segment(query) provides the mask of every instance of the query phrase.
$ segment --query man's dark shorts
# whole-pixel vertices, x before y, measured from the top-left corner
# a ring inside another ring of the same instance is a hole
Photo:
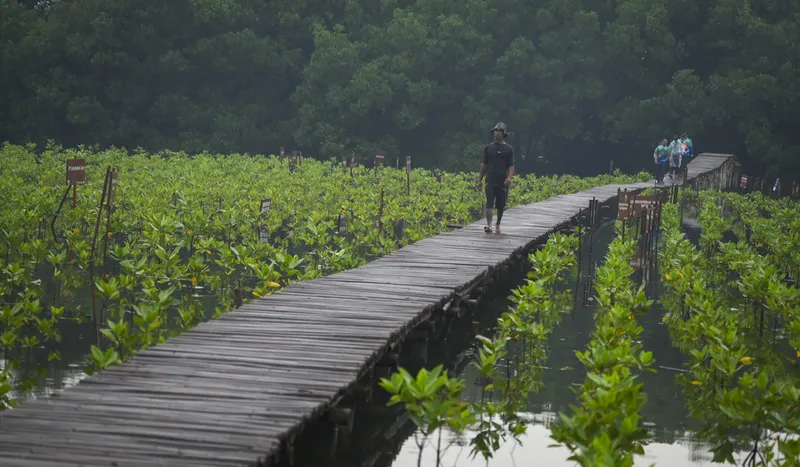
[[[499,185],[487,184],[485,188],[486,196],[486,208],[490,209],[494,208],[498,210],[504,210],[506,204],[508,192],[507,187],[503,185]]]

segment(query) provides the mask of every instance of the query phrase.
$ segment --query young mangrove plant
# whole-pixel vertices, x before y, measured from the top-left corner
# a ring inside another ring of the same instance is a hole
[[[633,466],[634,454],[644,454],[643,444],[649,435],[640,425],[641,411],[647,399],[638,380],[637,371],[650,370],[654,360],[651,352],[644,351],[636,338],[643,332],[635,317],[647,312],[653,303],[645,296],[644,287],[631,280],[633,269],[630,262],[635,250],[635,241],[618,237],[610,245],[604,263],[597,269],[595,327],[586,352],[575,352],[588,374],[578,392],[580,405],[572,405],[570,414],[560,413],[558,421],[551,425],[552,438],[570,449],[573,455],[569,458],[582,466]]]
[[[798,353],[796,333],[800,303],[794,286],[787,285],[785,274],[771,262],[775,256],[761,256],[742,238],[739,243],[722,242],[720,232],[715,233],[716,244],[705,243],[700,251],[682,234],[675,206],[666,205],[663,216],[666,233],[663,254],[665,297],[663,301],[669,314],[664,317],[676,346],[686,355],[689,374],[679,375],[692,417],[701,422],[699,437],[711,443],[715,462],[735,462],[734,452],[743,448],[749,450],[743,465],[785,466],[798,464],[800,445],[796,434],[800,427],[800,388],[796,360]],[[702,196],[701,226],[713,231],[724,224],[713,194]],[[764,335],[764,314],[773,315],[785,323],[786,341],[767,339]]]
[[[480,387],[481,399],[457,404],[453,399],[446,407],[457,407],[456,411],[439,413],[445,418],[435,426],[448,427],[460,434],[467,428],[474,433],[470,441],[473,456],[481,455],[488,460],[508,438],[517,439],[527,431],[526,421],[518,416],[527,403],[529,395],[541,388],[541,377],[547,358],[547,340],[551,331],[560,321],[563,314],[569,312],[572,303],[571,290],[563,288],[569,281],[569,272],[574,266],[578,240],[576,236],[554,233],[543,249],[529,255],[531,267],[524,284],[513,291],[511,298],[513,305],[498,319],[494,337],[478,336],[476,359],[471,364],[478,374],[477,383]],[[438,375],[443,380],[430,387],[463,387],[464,382],[449,382],[436,368],[432,373],[422,369],[415,379],[402,368],[390,378],[382,380],[382,386],[394,396],[389,404],[404,402],[405,408],[423,435],[429,432],[430,423],[417,415],[419,402],[401,395],[403,387],[413,387],[409,381],[432,381],[430,374]],[[444,404],[453,393],[447,392],[448,396],[437,399],[436,404]],[[410,394],[420,398],[423,392],[416,391]]]

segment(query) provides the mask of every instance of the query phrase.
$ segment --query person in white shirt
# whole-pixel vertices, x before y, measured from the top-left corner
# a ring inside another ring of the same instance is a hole
[[[669,144],[670,167],[670,178],[673,179],[675,174],[678,172],[681,166],[682,159],[684,152],[683,140],[676,135],[673,135],[673,141]]]

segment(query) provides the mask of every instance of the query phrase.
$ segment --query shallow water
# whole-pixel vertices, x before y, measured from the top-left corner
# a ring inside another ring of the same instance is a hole
[[[91,346],[96,343],[96,332],[92,321],[77,322],[73,319],[62,318],[59,325],[62,337],[60,342],[48,341],[35,347],[30,353],[14,354],[9,356],[19,361],[21,368],[13,372],[17,383],[29,376],[35,377],[36,386],[22,392],[18,384],[11,393],[12,397],[20,401],[30,400],[50,394],[55,391],[74,386],[87,376],[84,371]],[[91,309],[91,303],[87,297],[81,295],[79,299],[72,298],[58,302],[59,307],[67,304],[70,309]],[[203,294],[201,303],[204,316],[208,317],[212,315],[216,301],[212,295]],[[177,329],[176,319],[177,313],[171,309],[168,313],[169,319],[166,329]],[[51,350],[60,351],[60,359],[48,360]],[[5,365],[2,354],[0,356],[0,369]],[[36,375],[37,367],[42,369],[43,373]],[[126,316],[130,317],[130,310]]]
[[[571,453],[565,446],[548,447],[556,443],[550,436],[549,424],[557,419],[559,411],[570,413],[569,405],[577,403],[577,394],[571,390],[583,384],[585,373],[582,365],[575,355],[575,351],[585,349],[594,327],[593,312],[591,300],[584,306],[580,299],[573,315],[565,315],[561,323],[554,329],[549,341],[548,369],[543,376],[544,387],[532,397],[523,416],[532,422],[520,443],[508,440],[488,463],[480,455],[472,458],[468,432],[461,441],[454,439],[452,433],[445,436],[441,446],[449,446],[443,454],[441,466],[476,466],[504,467],[531,466],[569,466],[578,464],[567,460]],[[645,351],[653,351],[657,373],[644,372],[640,377],[648,400],[642,411],[642,425],[646,427],[652,438],[646,447],[644,456],[636,456],[635,466],[695,467],[727,464],[711,463],[712,455],[707,444],[694,439],[692,431],[699,424],[690,418],[682,393],[682,387],[674,380],[683,363],[682,353],[672,346],[667,326],[660,321],[664,312],[658,300],[658,283],[648,286],[648,297],[657,299],[649,313],[638,320],[643,328],[641,336]],[[419,451],[417,441],[421,436],[417,433],[405,441],[393,462],[387,465],[394,467],[417,467]],[[592,243],[593,257],[590,264],[601,263],[608,246],[613,237],[613,227],[608,223],[597,232]],[[465,392],[468,399],[473,400],[480,398],[480,388],[475,382],[477,373],[470,365],[459,375],[471,388]],[[423,449],[421,466],[436,466],[436,438]],[[509,301],[499,300],[494,302],[498,314],[509,305]],[[582,260],[585,266],[589,261],[588,249],[584,247]],[[740,454],[736,460],[744,459],[745,454]],[[582,290],[581,283],[575,290]]]

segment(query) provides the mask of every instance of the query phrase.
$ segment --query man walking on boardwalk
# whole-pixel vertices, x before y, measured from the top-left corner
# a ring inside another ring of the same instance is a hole
[[[483,161],[480,168],[480,173],[477,185],[479,190],[486,175],[486,219],[487,223],[483,230],[491,234],[491,225],[493,214],[493,206],[497,211],[497,221],[495,225],[495,232],[500,233],[500,225],[508,195],[508,188],[515,172],[513,147],[506,142],[507,136],[507,129],[505,123],[499,122],[491,129],[494,141],[486,145],[484,149]]]

